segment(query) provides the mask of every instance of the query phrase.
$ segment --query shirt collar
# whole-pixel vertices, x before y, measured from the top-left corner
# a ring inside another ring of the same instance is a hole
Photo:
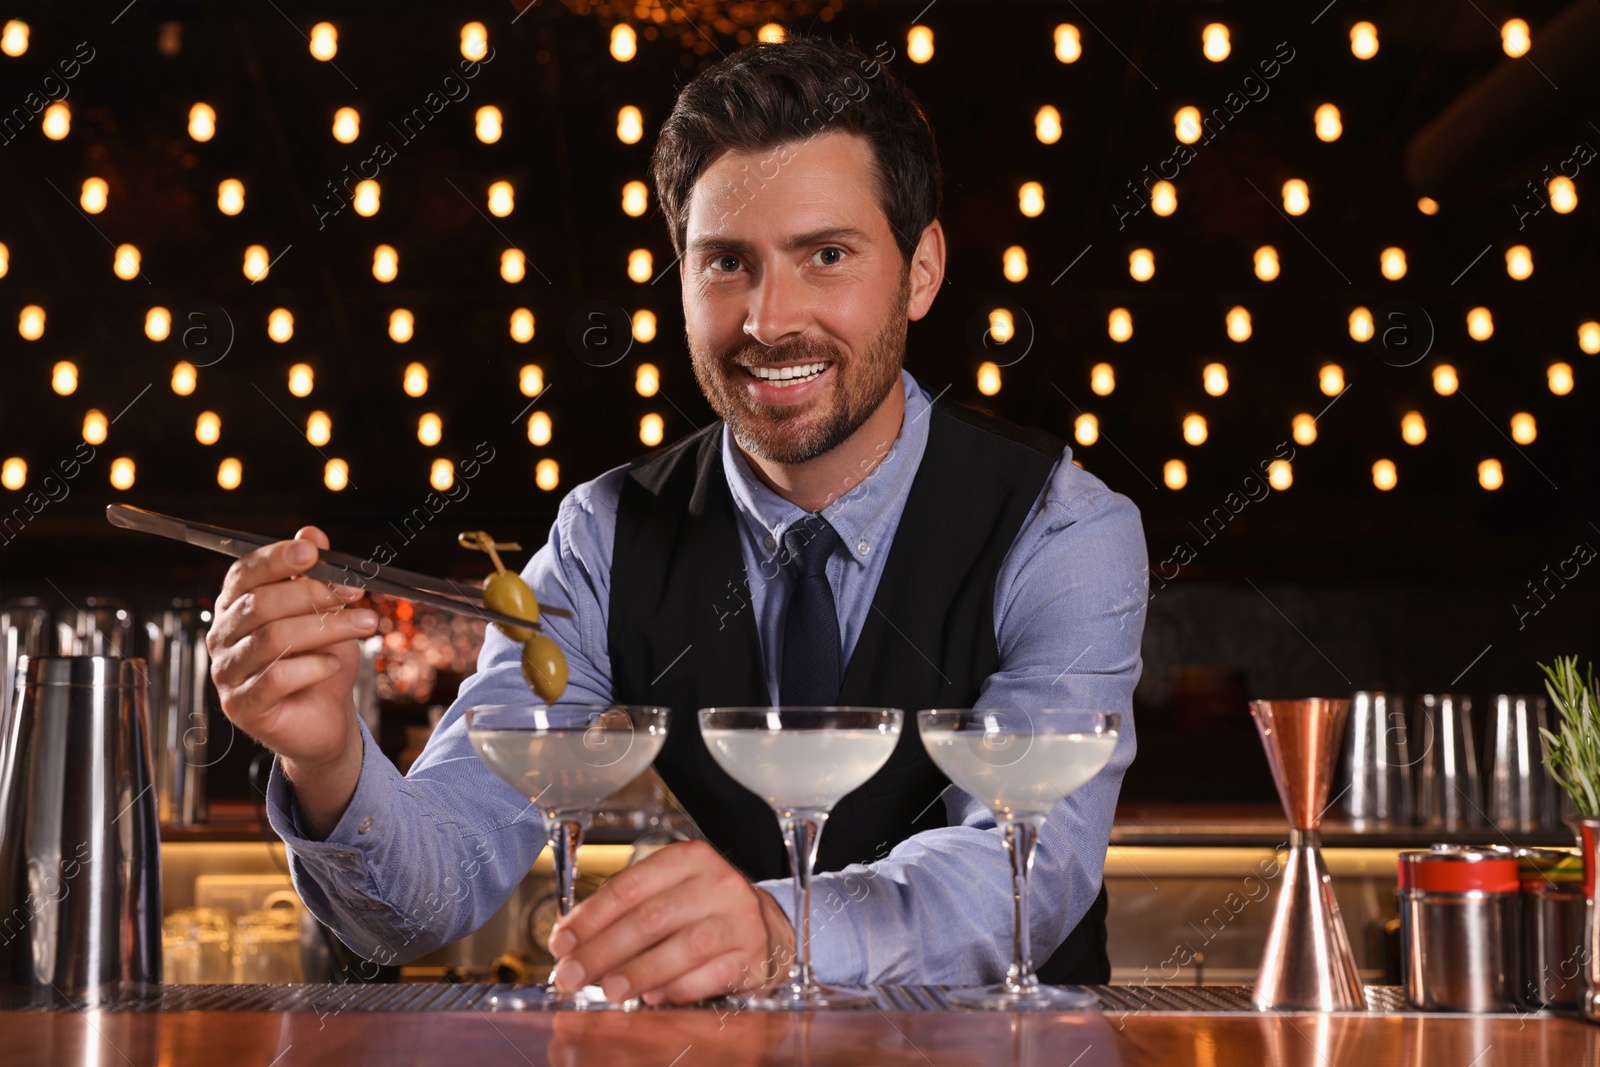
[[[864,568],[895,528],[926,445],[931,398],[916,379],[902,368],[901,383],[907,401],[899,434],[881,461],[863,478],[820,512],[840,536],[848,557]],[[736,507],[762,538],[771,538],[770,550],[775,550],[787,528],[809,513],[777,494],[756,476],[725,423],[722,429],[723,469]]]

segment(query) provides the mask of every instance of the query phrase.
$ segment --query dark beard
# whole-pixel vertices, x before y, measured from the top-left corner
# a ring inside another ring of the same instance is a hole
[[[770,350],[753,341],[727,357],[732,364],[786,363],[791,361],[832,362],[838,400],[824,419],[795,433],[784,431],[788,424],[815,417],[815,411],[756,406],[737,384],[725,384],[720,371],[690,345],[695,375],[711,407],[728,425],[737,442],[749,453],[768,462],[790,465],[804,463],[828,452],[849,438],[872,415],[899,381],[904,360],[910,275],[907,271],[897,292],[894,306],[857,368],[840,360],[834,346],[798,343]]]

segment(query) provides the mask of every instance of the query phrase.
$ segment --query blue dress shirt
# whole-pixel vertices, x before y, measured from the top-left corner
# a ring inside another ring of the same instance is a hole
[[[481,704],[528,702],[532,697],[520,673],[520,646],[490,626],[477,666],[407,775],[401,776],[362,725],[363,764],[357,789],[343,817],[324,841],[301,834],[291,789],[275,759],[268,789],[269,820],[288,846],[294,883],[306,905],[360,955],[384,965],[413,959],[472,932],[502,906],[547,842],[541,819],[524,798],[480,763],[467,736],[464,709]],[[1073,462],[1066,448],[1007,554],[997,578],[993,613],[1002,668],[984,683],[979,706],[1093,708],[1122,713],[1122,733],[1107,769],[1053,809],[1040,836],[1033,870],[1031,930],[1038,963],[1069,934],[1098,894],[1120,783],[1136,749],[1130,701],[1139,675],[1148,563],[1137,508]],[[995,821],[985,808],[952,785],[943,795],[949,825],[909,837],[876,862],[818,875],[813,882],[813,957],[818,980],[840,984],[909,983],[956,985],[998,981],[1010,966],[1011,871]],[[548,540],[521,572],[542,604],[570,609],[572,619],[545,615],[542,624],[567,655],[570,681],[562,702],[612,702],[606,613],[617,507],[625,467],[575,487],[563,500]],[[869,476],[822,511],[844,543],[827,565],[846,664],[864,623],[927,439],[930,395],[903,370],[906,409],[898,439]],[[718,610],[754,612],[771,700],[778,701],[783,623],[791,575],[777,564],[785,528],[806,514],[756,478],[724,426],[722,456],[736,509],[749,589],[735,591]],[[792,917],[793,896],[787,879],[760,883]]]

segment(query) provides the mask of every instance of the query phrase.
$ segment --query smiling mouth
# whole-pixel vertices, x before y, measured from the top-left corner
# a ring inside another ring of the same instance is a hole
[[[747,374],[757,379],[780,388],[811,381],[822,374],[832,365],[830,360],[785,366],[746,366],[742,368]]]

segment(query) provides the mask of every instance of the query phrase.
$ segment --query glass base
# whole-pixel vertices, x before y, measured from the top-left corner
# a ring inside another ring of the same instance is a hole
[[[765,1011],[870,1008],[874,1003],[869,996],[858,990],[836,988],[818,984],[806,990],[786,983],[743,998],[744,1007],[748,1010]]]
[[[551,986],[528,986],[505,992],[493,994],[484,1001],[484,1010],[499,1012],[576,1011],[632,1011],[642,1007],[642,1001],[637,997],[618,1002],[607,1001],[598,986],[587,986],[578,992],[564,993]]]
[[[982,1010],[1013,1011],[1052,1011],[1095,1010],[1100,1008],[1100,1000],[1092,994],[1056,986],[1038,985],[1025,990],[1017,990],[1002,983],[984,987],[964,988],[949,990],[946,997],[953,1005]]]

